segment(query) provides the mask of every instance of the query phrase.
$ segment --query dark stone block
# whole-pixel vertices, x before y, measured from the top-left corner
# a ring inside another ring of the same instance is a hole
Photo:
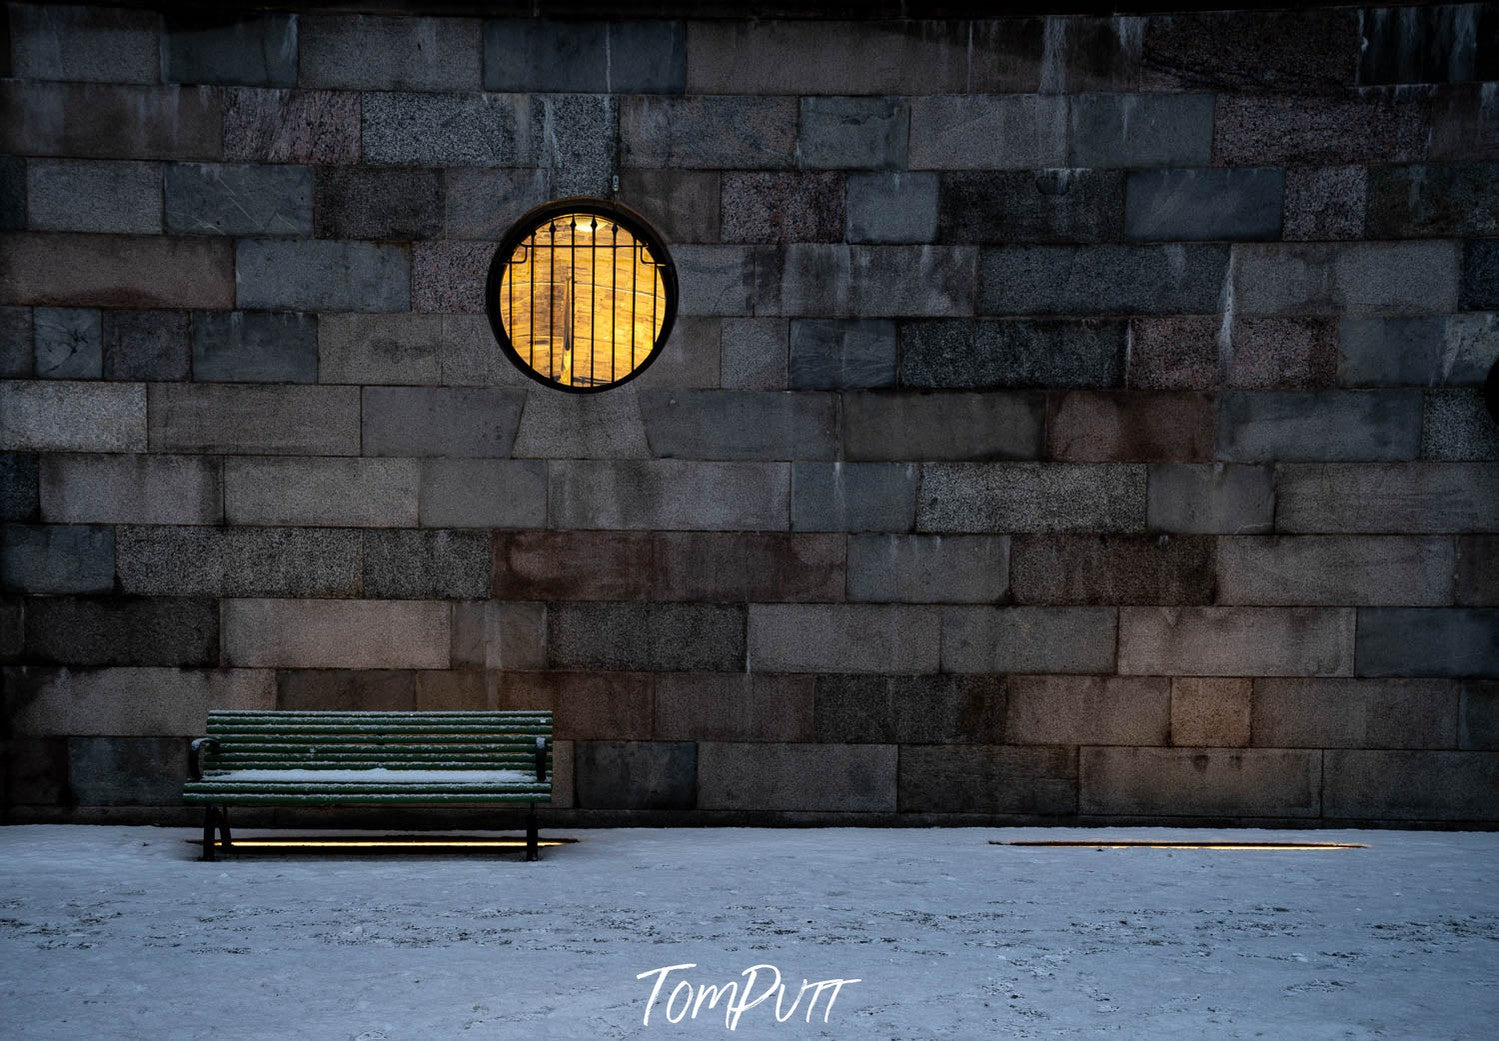
[[[363,563],[365,596],[375,598],[418,598],[482,599],[488,595],[490,585],[491,543],[488,533],[475,531],[428,531],[394,530],[365,532],[364,536]]]
[[[1473,535],[1459,537],[1457,542],[1455,602],[1460,605],[1469,606],[1499,605],[1499,535]]]
[[[223,124],[224,157],[232,161],[323,164],[357,162],[360,157],[361,135],[361,97],[358,93],[304,90],[272,90],[242,88],[226,91]]]
[[[1148,18],[1140,46],[1140,63],[1147,78],[1165,85],[1221,90],[1250,90],[1340,92],[1353,84],[1360,54],[1357,11],[1347,8],[1292,10],[1281,11],[1192,12]]]
[[[658,388],[640,391],[640,409],[651,451],[656,457],[720,460],[750,460],[833,459],[837,454],[836,397],[829,394]]]
[[[896,372],[896,328],[894,322],[878,320],[807,319],[791,321],[789,375],[791,388],[800,390],[870,388],[894,386]]]
[[[1398,820],[1492,822],[1495,816],[1493,793],[1499,789],[1499,756],[1481,752],[1430,750],[1354,750],[1330,749],[1323,753],[1324,787],[1322,813],[1327,818],[1388,822]]]
[[[38,507],[38,459],[33,453],[0,453],[0,520],[11,522],[27,522],[36,519]]]
[[[1473,608],[1465,609],[1361,608],[1358,613],[1356,652],[1356,674],[1362,676],[1499,676],[1499,609]]]
[[[1413,460],[1419,455],[1422,403],[1417,391],[1290,391],[1286,392],[1229,392],[1219,396],[1216,458],[1238,462],[1380,460]]]
[[[914,522],[917,467],[913,464],[879,463],[794,463],[792,478],[791,513],[792,529],[798,531],[911,531]]]
[[[105,526],[65,525],[10,525],[5,528],[0,543],[0,587],[7,591],[41,593],[100,593],[112,591],[114,582],[114,528]]]
[[[1483,83],[1473,83],[1436,91],[1432,101],[1432,136],[1428,158],[1432,160],[1499,161],[1499,108],[1492,103],[1492,88]],[[1496,67],[1487,79],[1499,79],[1499,67]]]
[[[326,167],[315,171],[313,198],[315,235],[320,238],[343,239],[415,240],[440,237],[444,224],[444,200],[442,174],[436,170],[402,169],[387,170],[358,168]]]
[[[1462,279],[1458,307],[1465,310],[1499,309],[1499,241],[1469,241],[1463,242]]]
[[[1151,605],[1210,604],[1215,590],[1215,539],[1210,536],[1057,536],[1015,535],[1011,541],[1011,594],[1016,604],[1147,604]]]
[[[277,708],[281,710],[320,711],[412,711],[417,708],[415,693],[417,672],[400,670],[344,670],[315,669],[311,670],[280,670],[277,675]]]
[[[1282,228],[1282,238],[1288,241],[1356,240],[1363,237],[1369,172],[1369,168],[1361,165],[1294,168],[1286,170]]]
[[[348,597],[360,594],[362,534],[354,530],[321,528],[178,526],[120,526],[116,538],[117,563],[121,588],[125,593],[176,596],[277,597]]]
[[[972,675],[895,676],[827,674],[816,676],[814,717],[816,741],[830,743],[997,744],[1003,742],[1006,705],[1006,688],[1004,676]]]
[[[548,628],[549,658],[552,666],[599,669],[633,669],[647,671],[738,671],[744,669],[746,613],[744,606],[681,604],[599,604],[562,604],[549,611]]]
[[[666,601],[759,602],[823,602],[843,600],[845,585],[845,539],[836,535],[763,533],[662,532],[653,535],[653,555],[650,570],[654,575],[652,598]],[[576,572],[575,562],[568,569]]]
[[[904,387],[973,389],[991,387],[1060,386],[1113,387],[1122,385],[1128,323],[1117,320],[957,320],[900,323],[900,383]]]
[[[1050,169],[1039,171],[954,172],[941,175],[939,201],[938,240],[943,242],[1082,243],[1118,241],[1122,230],[1124,205],[1123,175],[1119,171],[1088,169]]]
[[[908,105],[903,99],[883,97],[835,97],[813,96],[801,98],[798,146],[798,157],[801,165],[808,168],[901,169],[906,168],[909,118]]]
[[[661,169],[631,169],[620,172],[620,199],[641,212],[672,243],[715,243],[719,241],[721,175],[716,171]],[[456,205],[454,181],[449,173],[449,211]]]
[[[104,312],[102,328],[104,376],[110,379],[166,381],[187,379],[190,371],[189,315],[184,311],[109,311]]]
[[[318,380],[317,318],[308,313],[230,312],[195,312],[192,317],[192,366],[194,379],[199,381],[312,383]]]
[[[652,582],[652,537],[649,533],[589,531],[530,531],[497,533],[494,544],[493,575],[493,594],[501,600],[595,600],[612,601],[648,599]],[[578,561],[587,561],[587,567],[579,568]]]
[[[995,315],[1020,314],[1210,314],[1218,311],[1230,251],[1226,245],[1170,245],[1041,246],[992,248],[982,251],[979,262],[979,313]]]
[[[1461,685],[1459,716],[1459,747],[1464,749],[1487,750],[1499,750],[1499,681],[1470,681]]]
[[[524,18],[487,21],[484,27],[484,88],[489,91],[681,94],[686,79],[686,29],[679,21],[638,21],[582,22]]]
[[[36,308],[34,314],[36,375],[45,378],[99,378],[103,372],[102,320],[100,311],[86,308]]]
[[[1499,235],[1499,165],[1474,163],[1407,166],[1375,166],[1370,170],[1366,235],[1371,238],[1486,236]]]
[[[167,82],[285,87],[295,86],[297,76],[297,20],[295,15],[281,14],[252,15],[216,14],[168,14],[163,40],[163,77]]]
[[[1094,391],[1072,391],[1049,395],[1047,425],[1050,458],[1072,462],[1209,462],[1213,457],[1214,435],[1214,398],[1208,394],[1188,392]]]
[[[312,230],[313,200],[311,173],[303,167],[266,165],[174,164],[167,167],[165,178],[165,213],[167,230],[172,233],[250,236],[278,236],[305,235]]]
[[[219,657],[218,607],[214,600],[175,598],[149,599],[129,598],[87,599],[43,597],[30,600],[26,614],[26,647],[30,661],[78,666],[117,665],[152,665],[175,666],[216,665]]]
[[[67,804],[70,799],[68,784],[68,742],[66,738],[13,738],[0,745],[0,758],[4,759],[3,778],[3,792],[0,796],[0,805],[8,808],[18,806],[53,806]]]
[[[578,807],[592,809],[694,809],[697,797],[697,745],[693,742],[579,741],[574,746],[574,768]]]
[[[1362,49],[1358,82],[1363,85],[1429,83],[1445,83],[1492,79],[1499,73],[1499,60],[1493,56],[1499,51],[1499,11],[1488,5],[1430,4],[1367,9],[1359,11]]]
[[[887,243],[917,242],[922,243],[934,241],[937,231],[939,192],[939,175],[931,172],[854,173],[849,175],[847,185],[847,238],[850,243],[876,242]]]
[[[132,737],[75,737],[68,740],[68,772],[72,799],[82,806],[169,806],[179,804],[182,786],[187,776],[187,742],[180,738]]]
[[[1127,177],[1125,197],[1125,237],[1138,241],[1273,240],[1280,236],[1285,173],[1280,169],[1185,169],[1132,171]]]
[[[861,461],[898,460],[977,460],[1040,459],[1044,447],[1045,399],[1041,392],[1001,391],[993,392],[895,393],[857,393],[843,395],[844,458]]]
[[[807,242],[840,242],[844,234],[844,177],[841,173],[768,172],[724,174],[722,184],[722,239],[726,242],[757,243]]]
[[[20,229],[26,227],[26,177],[24,160],[14,157],[0,157],[0,229]]]
[[[43,81],[36,79],[15,79],[0,83],[0,154],[117,159],[218,160],[224,148],[224,117],[221,97],[212,89],[172,86]]]
[[[1228,166],[1409,162],[1424,159],[1430,130],[1429,107],[1425,93],[1386,91],[1363,91],[1343,97],[1223,95],[1218,100],[1215,112],[1214,164]]]
[[[612,740],[649,739],[652,734],[652,702],[653,678],[649,673],[629,672],[589,671],[504,672],[496,676],[495,707],[499,709],[550,710],[554,716],[554,733],[558,740]]]
[[[32,309],[24,307],[0,307],[0,377],[29,377],[35,373],[33,350],[33,326]]]
[[[903,811],[1010,814],[1065,815],[1076,814],[1078,793],[1077,752],[1075,748],[1039,746],[1013,747],[990,745],[966,746],[909,746],[901,746],[899,769],[899,808]]]

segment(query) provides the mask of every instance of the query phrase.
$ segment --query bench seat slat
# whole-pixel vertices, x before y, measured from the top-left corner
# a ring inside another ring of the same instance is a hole
[[[255,792],[226,794],[183,792],[184,803],[196,805],[325,805],[329,806],[346,805],[446,804],[483,805],[505,803],[532,803],[550,798],[550,791],[539,789],[531,792],[503,792],[442,794],[366,793],[277,793]]]

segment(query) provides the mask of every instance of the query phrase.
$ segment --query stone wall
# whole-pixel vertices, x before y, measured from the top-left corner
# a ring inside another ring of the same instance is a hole
[[[211,706],[386,709],[553,708],[560,740],[557,822],[1499,822],[1499,436],[1477,389],[1499,350],[1499,5],[939,21],[553,21],[266,13],[213,23],[133,9],[10,6],[0,111],[5,790],[9,820],[177,820],[186,744]],[[522,211],[553,196],[608,193],[617,175],[620,198],[658,224],[680,269],[681,314],[664,357],[639,381],[600,395],[566,395],[532,384],[502,358],[487,326],[481,289],[495,241]]]

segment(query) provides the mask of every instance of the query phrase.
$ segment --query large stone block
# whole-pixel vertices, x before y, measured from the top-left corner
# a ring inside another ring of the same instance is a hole
[[[1410,534],[1499,530],[1499,476],[1491,465],[1477,463],[1283,465],[1277,468],[1276,529],[1285,532],[1404,532]]]
[[[1327,317],[1285,318],[1241,317],[1234,321],[1230,336],[1232,356],[1228,363],[1228,384],[1233,387],[1267,389],[1329,388],[1337,383],[1338,333],[1336,320]]]
[[[12,738],[4,742],[6,765],[0,774],[11,808],[30,806],[64,806],[73,798],[68,785],[68,740],[64,738]]]
[[[741,246],[701,245],[683,245],[675,248],[673,254],[679,282],[679,314],[686,316],[714,315],[747,316],[755,310],[756,268],[757,251]]]
[[[493,244],[481,242],[416,242],[412,248],[412,309],[420,312],[481,313],[485,311],[485,288],[494,253]]]
[[[845,458],[852,460],[974,460],[1037,459],[1042,453],[1044,438],[1044,397],[1038,393],[1009,391],[989,392],[911,393],[893,394],[857,393],[844,395],[842,414]]]
[[[1499,609],[1479,608],[1428,609],[1389,607],[1385,608],[1361,608],[1358,613],[1357,674],[1361,676],[1499,676]]]
[[[9,79],[0,84],[0,152],[13,155],[66,156],[85,158],[218,160],[224,153],[224,115],[222,99],[212,88],[78,83],[52,83],[23,79]]]
[[[1077,752],[1074,748],[946,745],[906,745],[899,750],[899,806],[902,811],[983,814],[1017,814],[1051,816],[1076,814],[1078,790]]]
[[[653,599],[730,602],[811,602],[843,600],[845,588],[845,541],[841,536],[768,533],[682,533],[659,533],[653,537],[650,594]]]
[[[437,91],[444,90],[474,91],[480,88],[480,22],[472,19],[305,15],[299,18],[299,80],[302,86],[378,91],[403,90]]]
[[[102,374],[102,319],[99,310],[84,308],[36,308],[33,313],[21,307],[7,310],[33,314],[35,374],[41,378],[76,379],[99,378]],[[17,375],[30,375],[28,371]]]
[[[546,663],[546,605],[538,603],[511,603],[488,600],[454,604],[453,612],[453,665],[458,666],[468,665],[492,669],[528,670],[544,668]]]
[[[14,51],[5,74],[28,79],[130,83],[155,83],[159,78],[158,37],[160,33],[160,17],[152,11],[64,6],[17,5],[9,9],[10,24],[7,36]]]
[[[235,458],[224,461],[224,513],[229,524],[308,526],[413,527],[417,526],[420,461],[413,459],[321,458],[297,459]]]
[[[725,673],[661,673],[655,678],[653,696],[654,723],[653,734],[657,739],[727,742],[744,741],[805,742],[814,740],[814,679],[810,676],[733,674]]]
[[[1456,309],[1458,280],[1458,250],[1456,242],[1329,243],[1248,244],[1234,247],[1233,298],[1238,314],[1417,314],[1442,313]]]
[[[1360,48],[1358,12],[1345,8],[1301,7],[1281,11],[1261,10],[1192,11],[1152,16],[1131,27],[1125,18],[1117,33],[1136,32],[1138,58],[1145,81],[1156,88],[1190,87],[1256,91],[1298,91],[1338,93],[1354,83]]]
[[[492,546],[487,533],[459,531],[398,531],[364,532],[363,541],[364,596],[386,599],[481,599],[489,594]]]
[[[170,596],[288,597],[349,597],[361,593],[362,540],[358,531],[323,529],[149,526],[116,528],[115,563],[121,591],[128,594]]]
[[[258,236],[309,235],[313,229],[313,183],[310,171],[304,167],[212,164],[171,164],[166,169],[165,190],[167,231],[179,234]]]
[[[26,225],[35,230],[160,234],[162,227],[162,171],[158,164],[135,162],[108,162],[92,160],[30,160],[26,172]]]
[[[11,303],[70,306],[199,308],[228,309],[235,305],[235,270],[232,250],[228,241],[144,236],[15,233],[0,235],[0,300]]]
[[[1171,680],[1162,677],[1047,676],[1012,676],[1009,680],[1005,733],[1006,743],[1024,745],[1168,745],[1171,721]]]
[[[1008,583],[1009,561],[1009,539],[1002,536],[885,536],[867,535],[848,538],[848,599],[862,601],[922,603],[994,603],[1004,596]]]
[[[1215,111],[1213,153],[1214,164],[1223,166],[1408,162],[1424,158],[1430,126],[1427,97],[1424,93],[1393,90],[1368,90],[1340,97],[1330,96],[1311,97],[1287,95],[1221,97]]]
[[[843,239],[845,220],[845,184],[843,174],[829,172],[729,172],[722,176],[721,235],[724,242],[753,243],[808,242],[837,242]]]
[[[1224,382],[1225,360],[1218,341],[1225,325],[1219,315],[1139,317],[1130,320],[1125,380],[1128,387],[1148,390],[1214,390]]]
[[[1370,171],[1366,233],[1370,238],[1388,239],[1443,236],[1493,236],[1499,233],[1499,168],[1492,164],[1459,163],[1409,166],[1375,166]]]
[[[1499,756],[1483,752],[1350,750],[1324,752],[1324,815],[1331,819],[1377,820],[1466,821],[1491,824],[1495,817],[1494,792],[1499,786]]]
[[[69,802],[86,807],[101,806],[143,806],[158,807],[178,801],[187,770],[182,738],[111,737],[74,737],[67,739]]]
[[[897,748],[892,745],[850,745],[699,742],[698,747],[698,804],[700,809],[824,812],[893,812],[897,805]]]
[[[815,699],[815,740],[826,743],[920,744],[996,744],[1005,740],[1006,682],[1001,676],[889,676],[846,674],[828,674],[816,676]]]
[[[1282,237],[1288,241],[1358,240],[1363,237],[1369,172],[1367,166],[1357,166],[1292,167],[1286,171],[1282,229]]]
[[[146,446],[146,397],[144,385],[127,383],[107,384],[64,381],[34,382],[0,381],[0,448],[10,450],[108,452],[143,451]]]
[[[409,257],[401,247],[358,242],[242,240],[237,243],[236,262],[237,298],[239,307],[261,309],[373,311],[405,311],[411,303],[411,274]]]
[[[246,311],[198,312],[192,315],[192,373],[196,381],[225,382],[314,383],[318,377],[318,318],[310,314]]]
[[[191,357],[189,315],[178,311],[139,311],[107,310],[102,317],[102,349],[103,373],[106,378],[162,381],[187,379],[190,371]]]
[[[1499,424],[1489,410],[1483,393],[1476,389],[1428,391],[1425,396],[1421,424],[1421,457],[1425,459],[1460,460],[1499,460]]]
[[[1467,536],[1456,539],[1455,592],[1455,604],[1466,606],[1478,606],[1499,604],[1499,536]]]
[[[189,13],[168,17],[162,42],[162,77],[166,82],[290,87],[297,81],[298,19],[294,14],[247,14],[227,19],[210,15],[197,17]]]
[[[1001,463],[925,463],[916,515],[916,529],[925,532],[1053,532],[1076,531],[1119,532],[1144,530],[1146,506],[1146,468],[1136,465]]]
[[[40,459],[40,499],[42,520],[54,523],[194,524],[216,524],[222,519],[218,460],[202,456],[145,455],[133,454],[77,455],[48,454]]]
[[[762,251],[756,258],[755,314],[821,317],[938,317],[970,315],[973,310],[973,275],[977,252],[970,246],[864,246],[792,244],[775,251]]]
[[[1212,458],[1215,411],[1212,395],[1192,392],[1108,392],[1075,390],[1049,396],[1047,422],[1050,458],[1071,462],[1206,462]]]
[[[45,347],[40,351],[33,351],[33,309],[24,307],[0,307],[0,377],[7,378],[17,377],[22,378],[40,374],[53,376],[57,363]],[[41,367],[36,364],[38,357],[42,362]],[[70,371],[60,375],[73,375]],[[98,376],[97,369],[92,375]]]
[[[785,530],[789,523],[791,471],[786,463],[672,461],[577,461],[556,462],[549,466],[549,516],[551,525],[562,529],[575,528],[686,530]]]
[[[877,320],[808,319],[791,321],[789,375],[791,388],[802,390],[892,386],[895,380],[896,360],[896,328],[893,322]]]
[[[486,20],[483,27],[484,89],[491,91],[526,91],[669,94],[682,92],[686,77],[686,31],[682,21],[609,21],[585,22],[532,18]]]
[[[214,666],[219,660],[218,607],[213,599],[163,598],[95,598],[37,597],[30,602],[26,611],[26,655],[30,662],[79,666],[121,665],[160,666]]]
[[[945,672],[974,673],[1039,672],[1103,673],[1114,671],[1118,610],[1111,607],[947,607],[942,610],[941,668]]]
[[[227,599],[220,601],[225,665],[315,668],[447,668],[450,663],[450,606],[440,602],[349,600]]]
[[[790,168],[793,164],[796,145],[797,101],[793,98],[713,95],[678,98],[658,96],[632,96],[621,99],[619,117],[622,165],[629,167],[672,167],[722,169]]]
[[[939,205],[939,176],[933,173],[895,171],[890,173],[852,173],[847,177],[846,220],[845,238],[852,243],[922,243],[935,241],[937,236]]]
[[[1253,745],[1264,747],[1293,748],[1452,748],[1457,746],[1458,688],[1449,680],[1276,679],[1262,678],[1254,680],[1252,723]]]
[[[1154,604],[1158,605],[1205,604],[1214,600],[1214,539],[1200,536],[1056,536],[1020,535],[1011,541],[1011,596],[1016,603],[1059,604]]]
[[[1270,240],[1280,238],[1285,171],[1274,168],[1224,169],[1201,168],[1140,171],[1130,172],[1125,185],[1125,237],[1135,241]]]
[[[427,459],[422,462],[419,492],[420,522],[425,527],[482,528],[515,528],[544,526],[546,520],[547,478],[545,463],[528,461],[449,459]]]
[[[1119,666],[1120,674],[1224,676],[1342,676],[1353,675],[1355,612],[1352,608],[1170,607],[1127,607],[1120,609]]]
[[[1069,108],[1068,162],[1073,166],[1106,168],[1207,166],[1212,153],[1214,99],[1211,94],[1143,94],[1086,93],[1073,96]]]
[[[38,456],[34,454],[5,452],[0,454],[0,521],[12,522],[16,521],[25,522],[36,520],[39,511],[38,466]]]
[[[0,227],[8,230],[24,228],[27,222],[27,177],[25,161],[18,157],[7,156],[0,159]]]
[[[535,159],[528,101],[525,95],[493,94],[441,94],[383,92],[361,94],[361,145],[363,158],[367,163],[398,165],[529,166]]]
[[[353,455],[360,451],[359,391],[355,388],[338,387],[187,384],[158,384],[150,386],[149,441],[152,451],[315,455]]]
[[[1086,243],[1118,240],[1123,227],[1124,179],[1118,171],[1064,168],[1035,171],[980,171],[942,174],[938,236],[942,242],[1055,243]]]
[[[1320,815],[1322,796],[1322,753],[1311,750],[1147,748],[1094,747],[1079,749],[1079,813],[1114,816],[1253,818],[1308,818]]]
[[[434,384],[442,382],[444,336],[442,316],[419,314],[323,314],[316,321],[319,378],[326,383],[388,384]]]
[[[1499,683],[1492,681],[1474,680],[1461,684],[1458,726],[1458,742],[1461,749],[1499,751]]]
[[[504,599],[548,601],[573,600],[621,601],[650,599],[654,583],[653,536],[647,533],[570,531],[531,531],[496,534],[494,545],[493,594]],[[577,562],[587,560],[587,568],[578,568]]]
[[[1499,160],[1499,118],[1494,111],[1487,88],[1480,82],[1455,85],[1436,92],[1432,100],[1432,138],[1428,157],[1433,160]]]
[[[694,459],[833,459],[838,454],[838,439],[836,398],[830,394],[808,393],[671,389],[648,389],[639,393],[640,409],[652,454],[661,457],[680,457]]]
[[[509,457],[525,400],[523,392],[509,389],[459,388],[368,387],[363,389],[363,453],[375,456]]]
[[[788,362],[789,358],[789,321],[777,318],[726,318],[715,324],[719,328],[720,384],[725,389],[752,390],[789,390]],[[714,343],[710,341],[697,349],[711,352]]]
[[[563,394],[533,384],[524,394],[524,402],[513,450],[515,456],[529,458],[648,458],[652,453],[647,440],[647,426],[643,420],[640,393],[634,385],[602,394]],[[645,392],[649,394],[676,394],[678,390]]]
[[[619,198],[642,213],[672,243],[714,243],[719,241],[721,194],[721,177],[717,171],[636,168],[621,171]],[[449,206],[453,205],[454,183],[450,174]]]
[[[491,673],[498,679],[493,689],[496,707],[501,709],[548,710],[553,711],[555,736],[564,740],[650,739],[652,723],[652,675],[645,673],[589,671],[572,672],[555,671]]]
[[[286,162],[321,164],[358,162],[361,152],[361,95],[357,93],[239,88],[225,91],[223,150],[225,160],[244,162]]]
[[[87,669],[47,668],[6,668],[5,674],[13,731],[21,735],[165,735],[184,736],[201,735],[209,709],[270,709],[275,707],[275,674],[269,671],[239,669],[209,670],[160,667]]]
[[[1230,254],[1227,245],[1162,245],[1035,246],[988,248],[980,256],[978,308],[981,314],[1200,314],[1218,311]]]
[[[1044,95],[953,95],[922,95],[911,99],[909,159],[911,169],[1026,169],[1066,166],[1066,99]]]
[[[908,102],[902,99],[885,97],[862,97],[815,96],[801,98],[797,151],[800,165],[806,168],[903,169],[907,166]]]
[[[611,603],[566,603],[552,606],[548,618],[548,660],[552,667],[655,671],[741,671],[745,669],[745,610],[743,606],[696,604]]]
[[[937,673],[940,647],[939,616],[935,608],[898,605],[831,605],[751,604],[749,610],[748,671],[792,672]]]
[[[899,380],[904,388],[971,388],[1033,386],[1117,386],[1122,383],[1128,331],[1125,321],[1023,319],[1019,320],[954,320],[900,323]]]
[[[792,467],[791,508],[791,527],[799,531],[909,531],[913,526],[918,469],[914,464],[840,463],[797,463]]]
[[[1222,604],[1287,605],[1376,605],[1443,606],[1451,603],[1455,562],[1452,539],[1397,536],[1356,536],[1352,537],[1280,536],[1259,538],[1225,538],[1218,541],[1217,576],[1217,601]]]
[[[586,809],[630,810],[691,810],[697,802],[697,766],[698,746],[690,742],[579,741],[575,746],[574,763],[578,807]]]
[[[1458,306],[1463,309],[1499,309],[1499,245],[1492,241],[1470,240],[1463,243],[1462,262],[1462,280]]]
[[[1171,681],[1171,744],[1178,747],[1243,747],[1250,744],[1252,711],[1251,707],[1253,682],[1247,678],[1220,678],[1174,677]]]
[[[321,238],[400,240],[422,239],[440,236],[444,225],[444,197],[442,175],[434,170],[397,170],[327,167],[317,170],[314,180],[317,236]]]
[[[1353,386],[1422,386],[1480,384],[1499,355],[1499,316],[1479,313],[1442,316],[1344,318],[1340,324],[1339,382]]]
[[[1216,457],[1233,462],[1377,460],[1412,460],[1420,454],[1422,399],[1416,391],[1339,391],[1259,392],[1228,392],[1219,397]]]
[[[1444,5],[1427,5],[1407,8],[1395,7],[1360,12],[1361,55],[1358,82],[1362,84],[1442,83],[1485,78],[1492,58],[1483,53],[1493,41],[1492,15],[1487,9]]]
[[[36,593],[108,593],[114,586],[114,532],[112,528],[75,525],[28,526],[7,525],[0,549],[0,586],[6,591]]]
[[[297,711],[412,711],[416,709],[415,687],[419,673],[414,671],[361,669],[355,670],[309,669],[305,670],[280,670],[276,673],[277,697],[276,709]]]
[[[549,171],[536,168],[486,168],[462,167],[445,171],[436,197],[443,210],[443,228],[449,238],[495,240],[503,236],[522,214],[551,198]],[[674,242],[678,236],[668,234]]]

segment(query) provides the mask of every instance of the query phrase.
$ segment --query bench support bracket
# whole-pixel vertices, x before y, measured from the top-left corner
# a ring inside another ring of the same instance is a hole
[[[227,806],[216,807],[212,805],[206,805],[203,832],[203,852],[200,861],[216,861],[216,853],[214,841],[214,831],[217,826],[222,847],[230,852],[233,848],[227,813]]]

